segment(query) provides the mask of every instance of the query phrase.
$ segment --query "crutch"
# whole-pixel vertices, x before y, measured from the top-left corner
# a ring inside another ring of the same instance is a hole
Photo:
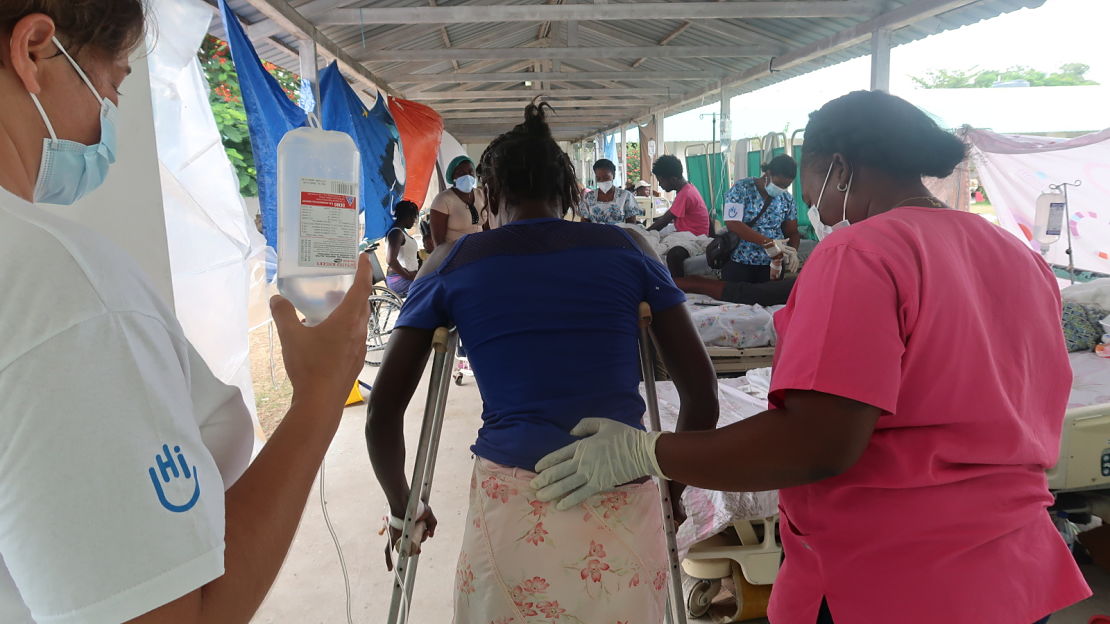
[[[663,479],[656,479],[659,491],[663,517],[663,524],[668,552],[670,587],[666,617],[668,623],[686,624],[687,622],[677,546],[675,525],[668,481]],[[653,319],[650,305],[646,302],[642,302],[639,307],[639,346],[641,366],[645,388],[649,430],[653,432],[661,431],[661,426],[655,382],[655,374],[653,360],[651,355],[650,328]]]
[[[403,624],[408,620],[417,568],[420,554],[408,554],[419,545],[423,534],[416,531],[418,515],[421,505],[427,506],[430,498],[431,485],[434,473],[451,375],[458,339],[457,334],[442,326],[435,331],[432,343],[434,354],[426,406],[410,489],[410,495],[406,508],[395,573],[393,590],[387,624]]]

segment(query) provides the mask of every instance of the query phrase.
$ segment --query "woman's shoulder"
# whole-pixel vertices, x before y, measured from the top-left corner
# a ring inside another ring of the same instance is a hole
[[[18,306],[5,306],[5,314],[0,314],[0,325],[12,330],[8,336],[18,336],[21,342],[34,341],[33,335],[45,336],[105,313],[135,313],[160,319],[169,327],[178,327],[171,312],[132,257],[105,237],[75,222],[48,213],[39,207],[10,205],[6,202],[0,209],[0,250],[6,266],[16,268],[0,275],[0,288],[8,302],[20,302]],[[24,322],[18,319],[26,319],[30,322],[25,331],[16,331],[15,324]]]

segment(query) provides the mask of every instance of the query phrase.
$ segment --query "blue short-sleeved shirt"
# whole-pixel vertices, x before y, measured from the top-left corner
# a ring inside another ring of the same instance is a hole
[[[454,323],[464,344],[484,401],[483,423],[472,451],[479,456],[501,464],[532,470],[541,457],[574,441],[569,432],[583,417],[608,417],[639,428],[645,406],[639,394],[638,305],[645,300],[657,311],[682,303],[686,296],[677,289],[663,264],[644,254],[628,234],[614,226],[543,219],[518,222],[461,238],[436,272],[418,278],[411,289],[396,326],[429,329]]]
[[[755,183],[757,178],[746,178],[736,182],[725,195],[725,221],[739,221],[747,223],[758,216],[764,205],[764,200]],[[797,221],[797,208],[790,193],[785,192],[772,200],[770,207],[757,223],[751,226],[756,232],[773,239],[782,239],[784,235],[781,224],[785,221]],[[769,256],[760,245],[742,240],[733,253],[732,261],[749,265],[769,265],[771,261]]]

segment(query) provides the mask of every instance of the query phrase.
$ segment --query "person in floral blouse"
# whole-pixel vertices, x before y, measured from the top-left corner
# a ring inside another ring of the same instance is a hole
[[[634,193],[617,186],[613,182],[616,171],[615,163],[607,159],[600,159],[593,166],[595,179],[599,185],[597,189],[586,192],[579,206],[579,213],[583,221],[604,224],[635,223],[643,214],[636,202]]]

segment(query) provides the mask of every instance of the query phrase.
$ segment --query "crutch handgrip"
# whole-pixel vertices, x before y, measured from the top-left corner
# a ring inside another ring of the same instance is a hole
[[[445,327],[438,327],[433,334],[432,346],[435,352],[439,353],[443,353],[446,349],[450,333],[449,329]]]
[[[641,302],[639,305],[639,327],[642,329],[649,327],[651,324],[653,319],[652,314],[652,310],[650,304],[646,302]]]

